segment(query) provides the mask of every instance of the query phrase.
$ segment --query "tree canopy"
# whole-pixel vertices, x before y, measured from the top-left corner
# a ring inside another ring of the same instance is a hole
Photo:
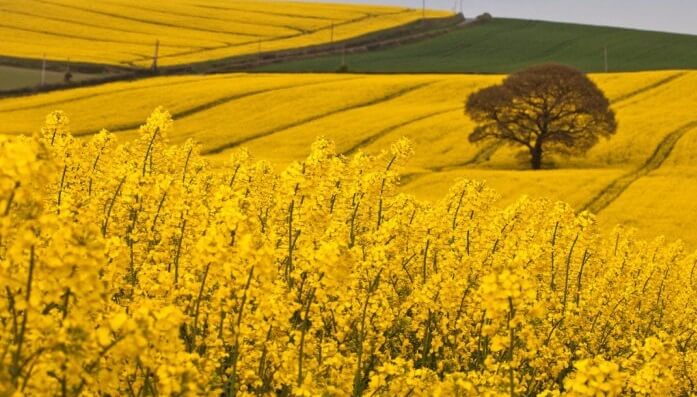
[[[542,168],[543,153],[557,153],[567,155],[576,155],[584,153],[598,142],[601,137],[610,137],[617,130],[617,123],[609,102],[602,91],[582,72],[567,66],[552,64],[546,64],[532,67],[509,76],[501,84],[484,88],[470,95],[465,106],[465,111],[477,125],[475,129],[469,136],[469,142],[492,140],[515,146],[521,146],[529,150],[532,169]]]

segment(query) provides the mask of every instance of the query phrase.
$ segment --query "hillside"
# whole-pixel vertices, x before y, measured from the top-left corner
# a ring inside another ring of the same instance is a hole
[[[155,49],[155,41],[159,40],[159,65],[175,65],[270,51],[301,47],[343,40],[398,26],[421,19],[423,12],[407,8],[249,0],[230,2],[219,0],[205,0],[194,2],[184,0],[139,2],[135,0],[118,0],[106,2],[85,0],[29,0],[25,1],[0,1],[2,13],[0,57],[39,59],[45,54],[47,60],[81,62],[134,67],[150,67]],[[426,18],[450,15],[440,11],[426,11]]]
[[[695,395],[697,342],[693,340],[697,320],[696,253],[671,242],[642,240],[621,227],[606,234],[589,213],[576,213],[568,204],[524,198],[502,209],[496,201],[497,193],[481,181],[459,180],[438,201],[423,201],[399,193],[399,175],[413,148],[402,138],[376,156],[360,153],[341,157],[329,140],[315,140],[306,158],[279,171],[239,150],[222,168],[209,164],[191,144],[171,145],[166,139],[173,126],[171,115],[159,108],[149,116],[136,140],[120,143],[107,132],[80,141],[69,134],[69,120],[60,110],[50,113],[39,135],[0,138],[0,318],[4,319],[0,340],[8,353],[0,370],[0,396],[305,396],[405,397],[448,396],[654,396],[681,397]]]
[[[568,64],[588,72],[604,72],[604,48],[607,47],[609,71],[626,71],[697,68],[697,36],[584,25],[496,18],[487,23],[469,25],[447,34],[429,40],[380,51],[345,55],[345,62],[350,72],[393,73],[448,73],[463,72],[486,73],[509,73],[533,64],[552,62]],[[333,56],[261,67],[261,71],[298,72],[334,72],[342,66],[342,56]]]
[[[473,124],[462,113],[462,102],[472,91],[501,80],[500,75],[405,75],[241,74],[165,77],[0,100],[0,134],[31,133],[37,129],[46,114],[55,109],[66,110],[75,127],[74,134],[85,137],[106,128],[124,139],[137,137],[139,127],[152,109],[160,105],[172,112],[176,122],[169,138],[175,143],[191,138],[202,144],[202,151],[215,161],[227,159],[234,149],[246,147],[258,158],[269,160],[279,167],[305,157],[309,146],[319,135],[335,140],[339,152],[352,153],[359,149],[377,153],[402,136],[410,137],[416,148],[416,155],[410,162],[403,182],[405,190],[427,199],[442,196],[455,178],[465,177],[486,180],[502,194],[501,202],[507,205],[523,194],[567,201],[577,209],[590,208],[610,225],[616,222],[641,226],[646,235],[666,234],[673,238],[683,236],[697,245],[697,210],[689,178],[696,173],[694,157],[697,141],[694,110],[697,106],[697,72],[665,71],[653,72],[596,74],[591,76],[611,99],[619,121],[619,132],[610,140],[602,142],[583,158],[554,158],[557,168],[540,172],[526,171],[527,164],[516,159],[516,150],[472,145],[465,139]]]
[[[697,397],[697,32],[689,31],[693,10],[654,3],[576,4],[497,4],[495,14],[584,21],[627,21],[637,15],[653,18],[651,26],[690,32],[694,36],[617,28],[463,15],[474,3],[453,0],[0,0],[0,396],[254,397],[636,396]],[[452,6],[452,12],[426,9]]]

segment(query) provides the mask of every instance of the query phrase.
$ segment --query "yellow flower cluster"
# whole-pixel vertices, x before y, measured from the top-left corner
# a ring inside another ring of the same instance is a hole
[[[687,255],[679,244],[639,241],[628,231],[617,229],[609,236],[600,235],[591,214],[576,214],[565,204],[523,198],[505,210],[495,206],[496,195],[482,183],[463,180],[437,203],[420,202],[397,191],[400,169],[413,150],[405,139],[378,155],[337,156],[332,141],[317,139],[308,158],[278,173],[243,150],[234,153],[225,167],[210,167],[192,141],[176,147],[167,143],[172,121],[168,113],[158,108],[141,128],[139,139],[120,145],[106,130],[85,141],[71,138],[67,116],[60,111],[49,115],[39,135],[0,139],[0,395],[123,396],[219,395],[354,396],[692,395],[697,393],[695,255]]]

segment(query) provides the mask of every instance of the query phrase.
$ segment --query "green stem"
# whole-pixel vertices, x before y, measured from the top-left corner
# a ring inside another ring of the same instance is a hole
[[[100,149],[99,152],[95,157],[95,159],[93,163],[92,170],[89,180],[88,187],[88,196],[91,196],[93,183],[93,176],[97,169],[98,164],[101,156],[103,152],[106,147],[106,142],[105,142]]]
[[[430,243],[430,239],[427,239],[424,250],[423,260],[422,271],[422,277],[424,285],[426,283],[427,275],[427,262],[428,254]]]
[[[241,166],[239,163],[236,167],[234,172],[229,182],[229,187],[232,188],[236,179],[238,172]]]
[[[127,176],[123,176],[115,192],[110,201],[104,221],[102,227],[102,236],[104,237],[106,236],[109,220],[117,197],[120,193],[124,183],[125,183],[126,177]]]
[[[180,229],[180,236],[177,243],[177,247],[176,254],[174,260],[174,280],[175,286],[178,282],[179,270],[179,266],[181,251],[182,244],[184,237],[185,229],[187,221],[182,214],[182,221]]]
[[[148,159],[151,158],[151,151],[153,147],[154,143],[155,140],[159,131],[159,127],[156,127],[155,131],[153,133],[148,145],[143,162],[142,171],[142,176],[145,176],[147,164],[148,164]],[[151,166],[151,170],[150,170],[152,173],[152,161],[150,161]]]
[[[15,387],[18,385],[18,381],[21,371],[21,367],[20,363],[22,356],[22,350],[26,332],[32,287],[33,279],[33,275],[35,267],[35,248],[32,244],[30,250],[29,267],[28,272],[25,298],[26,306],[23,311],[21,327],[17,337],[17,348],[13,355],[12,366],[11,364],[10,371],[13,379],[13,383]]]
[[[457,218],[463,202],[464,197],[466,193],[466,188],[462,190],[462,191],[459,198],[458,204],[454,212],[454,213],[452,221],[452,228],[453,232],[456,228],[457,224]]]
[[[298,372],[297,385],[301,386],[304,380],[303,370],[305,338],[306,334],[309,329],[310,325],[308,318],[310,308],[314,300],[315,295],[315,291],[314,289],[310,292],[308,302],[305,308],[304,319],[301,323],[301,336],[299,349],[298,366]]]
[[[286,262],[285,275],[291,289],[293,285],[292,276],[291,276],[293,269],[293,220],[295,200],[292,200],[289,206],[288,225],[288,248],[287,246],[288,254],[288,259]]]
[[[387,178],[387,174],[396,160],[396,156],[393,156],[389,162],[385,170],[385,175],[382,180],[381,183],[378,206],[377,227],[379,229],[381,225],[382,221],[383,203],[383,196]]]
[[[559,222],[557,221],[555,225],[554,231],[551,240],[551,255],[550,278],[550,288],[553,292],[555,289],[555,250],[557,231],[558,233]]]
[[[582,281],[583,273],[585,266],[590,258],[591,254],[589,254],[587,248],[584,252],[582,261],[577,278],[577,288],[575,300],[576,305],[579,305],[580,301],[581,292],[582,286]]]
[[[12,203],[13,203],[16,192],[20,185],[21,184],[17,181],[14,185],[13,189],[11,191],[9,196],[7,200],[6,206],[3,214],[4,216],[8,216],[9,215]]]
[[[579,233],[577,233],[575,238],[570,248],[566,263],[565,276],[564,293],[563,297],[562,314],[562,318],[566,308],[567,303],[568,293],[568,289],[570,270],[570,265],[572,260],[574,249],[579,237]]]
[[[361,374],[363,363],[363,346],[366,335],[365,326],[368,305],[370,299],[377,289],[380,279],[381,274],[383,269],[380,269],[376,276],[371,283],[368,289],[362,309],[360,330],[359,335],[356,370],[354,376],[354,381],[353,396],[357,397],[361,395],[363,391],[362,378]]]
[[[243,313],[247,298],[247,295],[251,282],[253,276],[254,266],[252,266],[249,271],[248,278],[246,282],[242,299],[236,322],[236,327],[234,347],[234,353],[232,366],[233,368],[233,372],[228,380],[226,390],[226,395],[236,395],[237,391],[237,372],[238,370],[237,365],[240,352],[239,334]]]
[[[205,284],[209,271],[212,262],[208,262],[205,269],[199,290],[198,295],[196,302],[195,309],[192,334],[191,343],[189,347],[189,352],[191,353],[195,347],[195,341],[198,330],[198,321],[200,310],[200,305],[204,289]]]
[[[515,332],[514,328],[510,324],[515,314],[514,309],[513,302],[511,297],[508,298],[509,304],[509,316],[508,320],[509,336],[509,344],[510,342],[508,358],[509,366],[509,378],[510,396],[515,397],[514,369],[513,366],[514,348]]]
[[[188,169],[188,167],[191,155],[193,150],[193,145],[188,151],[184,166],[182,176],[182,183],[185,183],[185,180]]]
[[[62,193],[63,191],[65,178],[67,170],[67,165],[68,164],[64,165],[61,177],[60,183],[57,200],[57,213],[60,214],[60,208],[62,200]]]

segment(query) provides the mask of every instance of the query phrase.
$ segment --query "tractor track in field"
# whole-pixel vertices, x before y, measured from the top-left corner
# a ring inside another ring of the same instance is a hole
[[[372,106],[398,98],[425,87],[435,83],[437,81],[431,81],[410,86],[393,92],[385,96],[358,103],[353,104],[319,115],[309,117],[284,125],[280,126],[248,136],[239,139],[219,146],[202,151],[203,155],[219,154],[225,151],[254,140],[266,137],[312,122],[337,115],[346,112]]]
[[[655,89],[667,84],[687,74],[686,70],[671,75],[646,86],[640,88],[636,90],[619,96],[611,100],[611,105],[616,105],[626,101],[637,96]]]
[[[479,150],[473,157],[466,161],[460,163],[442,166],[428,168],[427,171],[414,172],[401,175],[400,182],[404,185],[408,184],[422,177],[435,173],[466,167],[482,163],[489,160],[489,159],[501,145],[497,142],[493,142]]]
[[[93,93],[62,99],[36,104],[0,109],[0,114],[17,111],[36,109],[48,106],[61,105],[79,101],[81,100],[90,99],[122,93],[126,92],[151,89],[151,88],[170,87],[201,82],[204,76],[191,76],[194,78],[183,81],[149,85],[145,86],[129,87],[109,91]],[[215,80],[225,80],[238,78],[242,76],[217,75],[214,77],[210,77],[205,81],[209,82]]]
[[[264,15],[271,15],[285,17],[290,17],[306,19],[326,21],[331,21],[331,19],[327,17],[323,17],[314,15],[302,15],[267,11],[269,10],[260,11],[241,8],[235,7],[229,7],[206,5],[202,5],[196,4],[192,6],[200,8],[220,10],[229,11],[239,11],[248,13],[252,13]]]
[[[80,27],[89,27],[101,29],[107,29],[114,32],[121,32],[149,36],[152,34],[146,31],[122,28],[111,26],[106,26],[93,23],[54,16],[41,15],[26,11],[12,10],[4,8],[0,10],[4,13],[9,13],[26,16],[33,18],[38,18],[63,23]],[[193,45],[186,46],[184,45],[176,45],[170,47],[195,48],[206,48],[204,47],[197,47]],[[168,36],[174,39],[190,39],[190,37],[174,35]],[[226,42],[215,40],[208,40],[212,43],[224,44]],[[145,44],[141,42],[136,44]]]
[[[432,171],[437,172],[445,171],[453,169],[465,167],[469,167],[475,165],[481,164],[489,160],[493,155],[502,145],[500,142],[491,142],[485,146],[480,149],[472,158],[463,162],[452,164],[428,168]]]
[[[129,8],[137,9],[153,13],[179,17],[187,17],[196,19],[213,20],[229,23],[238,23],[248,25],[252,25],[286,29],[296,31],[302,34],[303,30],[293,26],[263,23],[256,22],[252,23],[248,21],[237,19],[231,19],[208,16],[199,16],[186,13],[178,12],[167,10],[144,7],[140,5],[129,5]],[[122,6],[123,5],[113,1],[103,1],[103,2],[118,6]]]
[[[172,114],[173,119],[179,120],[196,114],[231,102],[237,100],[257,95],[284,90],[310,86],[335,83],[359,79],[361,77],[353,77],[335,80],[289,85],[236,94],[223,97],[217,99],[193,106],[189,108]],[[143,121],[124,124],[113,125],[105,129],[113,133],[122,132],[138,128],[145,122]],[[75,136],[87,136],[95,134],[97,131],[90,130],[88,131],[79,131],[72,134]]]
[[[433,112],[413,118],[395,125],[390,126],[381,130],[376,133],[369,136],[355,144],[343,152],[343,155],[351,155],[359,149],[373,143],[392,132],[412,124],[437,116],[455,111],[460,108],[451,108],[449,109]]]
[[[21,32],[32,33],[61,38],[67,38],[87,41],[94,40],[94,38],[72,34],[56,32],[39,29],[33,29],[3,24],[0,24],[0,28]],[[110,39],[104,38],[100,38],[96,41],[107,43],[125,44],[146,46],[145,43],[134,41]],[[169,47],[180,48],[192,48],[191,46],[179,45],[173,45]],[[7,10],[0,10],[0,11],[5,12]]]
[[[664,137],[662,141],[658,144],[651,156],[646,160],[642,166],[614,180],[589,201],[580,209],[583,211],[588,211],[597,214],[609,206],[613,202],[630,186],[637,180],[642,177],[659,168],[669,156],[679,140],[688,132],[697,127],[697,120],[694,120],[674,130]]]
[[[253,37],[257,38],[261,36],[242,32],[227,31],[214,29],[208,29],[200,27],[185,26],[164,22],[137,18],[126,15],[87,8],[74,5],[68,5],[47,0],[33,0],[39,3],[48,4],[53,6],[71,9],[93,14],[105,16],[112,18],[141,23],[149,25],[161,26],[192,31],[228,35],[232,35],[246,37]]]

